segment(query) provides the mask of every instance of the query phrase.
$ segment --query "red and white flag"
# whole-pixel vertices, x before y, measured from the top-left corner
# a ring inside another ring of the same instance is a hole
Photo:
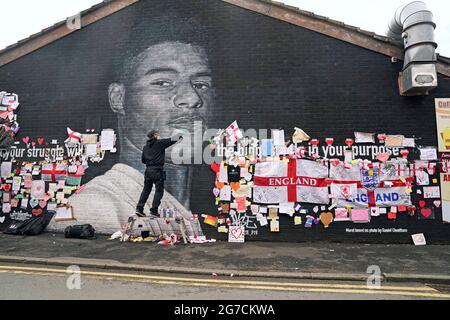
[[[81,133],[77,132],[74,131],[69,128],[67,128],[67,131],[68,137],[65,141],[66,144],[76,144],[80,143],[82,135]]]
[[[233,144],[239,140],[243,138],[243,134],[239,127],[236,120],[226,129],[227,136],[226,139]]]
[[[51,163],[47,164],[43,164],[42,166],[41,175],[41,179],[45,181],[57,182],[58,181],[67,179],[67,166],[64,164],[54,163]]]
[[[320,204],[329,204],[327,176],[328,178],[328,167],[318,162],[301,159],[290,159],[289,162],[282,161],[270,162],[265,162],[256,164],[255,169],[253,195],[253,201],[256,203],[265,203],[263,204],[290,202],[300,202]]]
[[[413,178],[407,177],[402,182],[401,178],[409,174],[406,163],[388,162],[382,164],[378,167],[374,167],[372,175],[376,181],[376,187],[368,190],[363,183],[363,174],[366,170],[366,175],[370,171],[363,168],[358,164],[343,164],[341,161],[338,165],[331,164],[330,171],[330,179],[332,190],[333,203],[341,207],[350,206],[358,208],[372,206],[379,206],[384,207],[400,205],[411,205],[411,198],[406,188],[408,183]],[[351,190],[352,196],[346,197],[339,194],[340,190],[348,188],[353,188],[357,187],[355,195]]]

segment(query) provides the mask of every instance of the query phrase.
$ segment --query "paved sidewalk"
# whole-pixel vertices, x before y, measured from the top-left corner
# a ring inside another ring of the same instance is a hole
[[[133,243],[122,243],[117,240],[108,241],[106,235],[94,240],[65,239],[62,234],[47,233],[36,237],[23,237],[0,234],[0,262],[22,262],[66,265],[71,264],[105,268],[192,273],[210,275],[215,272],[220,275],[255,276],[351,280],[367,279],[367,266],[378,265],[387,281],[402,281],[417,280],[430,281],[435,280],[450,282],[450,246],[432,246],[356,244],[346,244],[319,242],[307,243],[249,242],[242,244],[234,244],[226,242],[220,242],[204,244],[180,244],[168,247],[149,242]]]

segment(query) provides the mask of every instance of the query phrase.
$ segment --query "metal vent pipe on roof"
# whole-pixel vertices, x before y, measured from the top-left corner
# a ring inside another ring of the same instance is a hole
[[[426,95],[431,90],[437,87],[437,74],[435,65],[437,60],[435,51],[437,44],[434,39],[434,31],[436,26],[433,20],[433,14],[427,8],[426,4],[421,1],[414,1],[398,8],[388,27],[387,36],[398,42],[403,42],[404,48],[404,62],[403,71],[400,75],[399,79],[400,93],[403,95]]]

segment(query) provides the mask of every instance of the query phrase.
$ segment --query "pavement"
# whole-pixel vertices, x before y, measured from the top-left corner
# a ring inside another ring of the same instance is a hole
[[[193,274],[209,276],[213,274],[230,276],[305,279],[350,281],[355,280],[365,281],[368,277],[368,266],[374,266],[372,270],[379,268],[381,279],[388,282],[407,281],[430,283],[450,283],[450,246],[442,245],[417,246],[400,244],[352,244],[321,242],[305,243],[249,242],[242,244],[223,242],[200,244],[178,244],[174,246],[163,246],[153,242],[122,243],[117,240],[109,241],[107,236],[100,236],[94,240],[65,239],[63,234],[46,233],[35,237],[25,237],[0,234],[0,262],[37,264],[66,266],[71,265],[94,268]]]

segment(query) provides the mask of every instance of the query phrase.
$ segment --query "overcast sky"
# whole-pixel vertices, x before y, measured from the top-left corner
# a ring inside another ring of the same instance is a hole
[[[0,48],[3,48],[56,23],[102,1],[98,0],[41,0],[37,1],[29,0],[0,0],[2,11],[8,12],[8,16],[14,19],[3,20],[0,29]],[[282,0],[281,2],[322,15],[383,35],[385,34],[386,27],[396,8],[410,1],[398,0],[296,0]],[[436,40],[439,46],[437,52],[450,57],[450,0],[424,0],[434,15],[434,20],[437,25],[436,34]]]

